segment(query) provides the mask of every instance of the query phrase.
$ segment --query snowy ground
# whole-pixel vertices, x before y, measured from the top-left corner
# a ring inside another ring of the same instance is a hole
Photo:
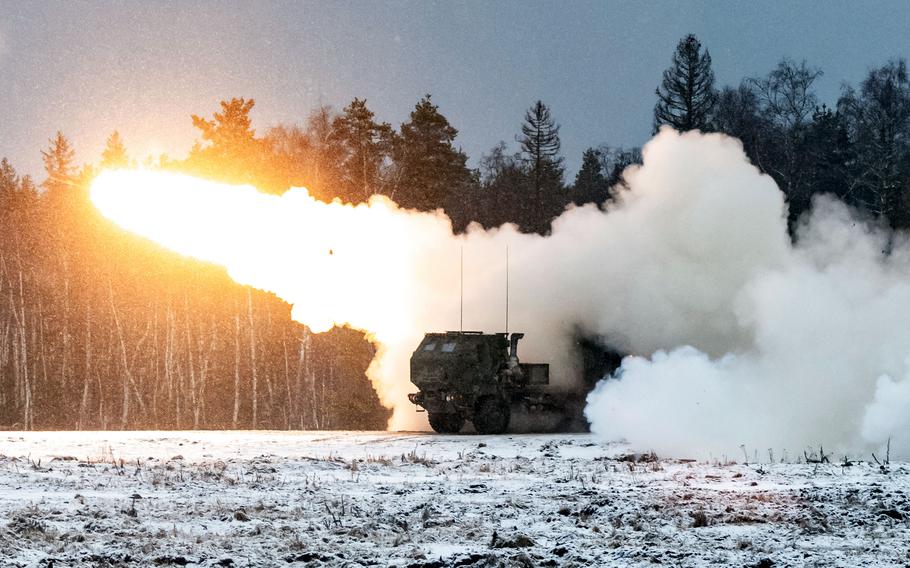
[[[893,463],[885,473],[875,464],[801,464],[747,465],[669,461],[627,461],[623,446],[597,443],[587,435],[448,436],[409,433],[257,432],[0,433],[0,566],[337,566],[518,566],[665,565],[804,566],[907,565],[910,560],[910,465]]]

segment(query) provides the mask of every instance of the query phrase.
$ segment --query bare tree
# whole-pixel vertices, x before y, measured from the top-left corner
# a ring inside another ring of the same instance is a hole
[[[868,210],[874,214],[884,216],[895,222],[894,217],[900,214],[902,190],[910,156],[910,83],[905,60],[899,59],[891,61],[879,68],[871,70],[861,85],[858,93],[851,89],[846,89],[839,102],[839,110],[848,117],[850,134],[856,148],[858,166],[851,189],[851,194]]]
[[[814,90],[814,83],[822,74],[821,70],[808,66],[805,60],[798,64],[784,57],[775,69],[764,78],[750,80],[770,130],[768,134],[774,142],[770,146],[777,155],[763,163],[787,196],[790,206],[790,225],[792,229],[799,214],[808,209],[811,197],[808,185],[805,178],[808,168],[805,158],[804,144],[812,116],[818,104],[818,100]]]

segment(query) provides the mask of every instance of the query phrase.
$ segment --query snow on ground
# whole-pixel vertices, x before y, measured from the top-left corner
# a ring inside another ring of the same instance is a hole
[[[420,433],[313,432],[0,432],[0,566],[79,566],[593,566],[668,565],[805,566],[906,565],[910,560],[910,464],[891,464],[886,473],[876,464],[731,464],[629,458],[623,445],[598,443],[589,435],[442,436]]]

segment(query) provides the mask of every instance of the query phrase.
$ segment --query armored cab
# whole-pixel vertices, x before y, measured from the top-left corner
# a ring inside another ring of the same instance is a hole
[[[432,428],[439,433],[458,433],[467,421],[471,421],[476,431],[483,434],[503,433],[508,429],[513,406],[520,405],[529,410],[542,409],[552,406],[552,399],[544,390],[549,381],[549,366],[545,364],[519,363],[517,345],[523,334],[468,332],[427,333],[412,355],[410,363],[411,382],[420,390],[409,395],[409,400],[426,411]]]

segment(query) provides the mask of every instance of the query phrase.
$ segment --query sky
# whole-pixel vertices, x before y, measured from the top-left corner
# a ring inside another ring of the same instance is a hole
[[[259,133],[278,123],[303,123],[311,110],[324,103],[341,110],[353,97],[365,98],[378,119],[398,126],[426,93],[460,132],[455,142],[469,154],[471,165],[502,139],[517,151],[516,139],[525,110],[540,98],[550,106],[560,130],[570,180],[586,147],[604,144],[628,146],[644,144],[651,132],[654,91],[680,37],[694,32],[711,53],[718,86],[738,84],[743,77],[765,75],[785,55],[823,69],[817,90],[822,101],[834,104],[844,81],[858,83],[871,67],[910,53],[910,3],[906,2],[636,2],[512,2],[508,1],[418,2],[181,2],[0,0],[0,152],[21,172],[43,178],[40,152],[59,129],[74,142],[78,163],[97,163],[107,135],[119,129],[132,156],[142,159],[149,155],[184,156],[197,137],[189,115],[212,115],[222,98],[254,97],[253,121]]]

